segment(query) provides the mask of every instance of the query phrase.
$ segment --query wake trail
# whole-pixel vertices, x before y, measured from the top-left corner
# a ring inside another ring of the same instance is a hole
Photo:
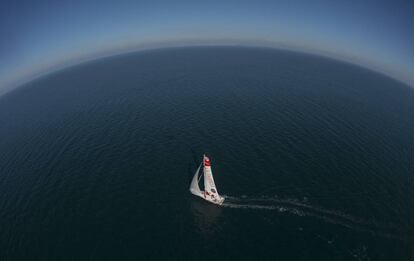
[[[244,196],[240,197],[228,196],[224,195],[225,200],[222,206],[229,208],[240,209],[272,210],[282,213],[287,213],[303,217],[312,217],[323,221],[329,223],[346,227],[350,229],[365,232],[384,237],[399,239],[405,241],[407,238],[403,229],[396,225],[387,223],[386,225],[373,220],[369,220],[347,214],[339,211],[327,209],[322,207],[312,205],[306,202],[302,202],[295,199],[280,199],[276,197],[250,197]]]

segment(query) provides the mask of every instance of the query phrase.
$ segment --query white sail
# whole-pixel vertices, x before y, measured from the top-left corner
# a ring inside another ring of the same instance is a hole
[[[204,196],[203,192],[200,189],[198,184],[199,180],[198,175],[199,177],[199,173],[202,164],[201,163],[194,175],[190,186],[190,192],[195,195],[202,197]]]
[[[214,180],[212,173],[211,167],[211,163],[208,157],[204,156],[203,162],[204,168],[204,190],[205,198],[209,200],[218,200],[221,198],[218,193]]]

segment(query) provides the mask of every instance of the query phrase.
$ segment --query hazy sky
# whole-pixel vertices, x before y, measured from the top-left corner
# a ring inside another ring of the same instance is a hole
[[[414,86],[414,1],[275,1],[242,0],[232,1],[223,0],[185,1],[163,0],[139,1],[34,1],[21,1],[3,0],[0,4],[0,94],[31,79],[63,67],[103,56],[146,48],[182,45],[205,44],[233,44],[274,46],[330,56],[334,58],[345,60],[379,71]]]

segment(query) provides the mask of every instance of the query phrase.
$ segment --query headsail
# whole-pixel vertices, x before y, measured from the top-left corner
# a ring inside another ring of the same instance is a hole
[[[195,195],[202,197],[203,195],[202,191],[200,189],[198,184],[199,180],[199,174],[201,167],[202,164],[200,164],[196,172],[195,173],[191,182],[190,188],[190,192]]]

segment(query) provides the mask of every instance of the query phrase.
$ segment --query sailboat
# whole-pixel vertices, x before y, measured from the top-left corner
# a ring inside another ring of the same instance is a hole
[[[224,201],[224,197],[221,197],[218,193],[214,180],[211,168],[211,163],[209,158],[205,155],[203,155],[203,160],[194,175],[190,187],[190,192],[194,195],[198,196],[214,204],[222,205]],[[204,191],[200,191],[199,182],[204,175]],[[202,169],[201,176],[199,174]]]

